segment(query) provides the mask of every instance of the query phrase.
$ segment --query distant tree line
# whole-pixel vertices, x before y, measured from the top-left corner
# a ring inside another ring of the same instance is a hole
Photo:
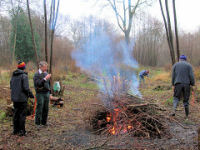
[[[80,46],[84,40],[95,28],[100,27],[104,29],[113,39],[113,48],[116,42],[123,40],[125,35],[121,33],[117,25],[116,26],[105,20],[99,19],[94,16],[83,18],[76,20],[71,19],[67,16],[63,16],[61,15],[57,23],[55,32],[53,48],[54,52],[53,57],[56,61],[52,65],[62,69],[63,70],[77,70],[74,62],[71,57],[71,52]],[[27,12],[26,1],[25,1],[19,5],[15,1],[13,9],[10,9],[9,17],[7,16],[0,15],[0,66],[10,65],[14,61],[21,59],[27,62],[36,62],[35,54],[32,42],[32,38],[30,26]],[[137,19],[133,18],[132,30],[130,32],[130,39],[135,43],[133,49],[133,56],[141,65],[148,66],[164,66],[171,63],[171,58],[165,30],[163,22],[156,19],[148,14],[140,13],[137,17]],[[33,32],[39,59],[47,60],[47,53],[50,53],[50,42],[46,43],[46,40],[50,41],[51,37],[50,20],[50,14],[48,10],[45,18],[45,11],[38,12],[30,7],[32,23],[33,23]],[[191,33],[187,33],[183,31],[179,30],[179,45],[180,53],[188,56],[188,60],[194,65],[200,65],[199,56],[200,58],[200,28],[198,31]],[[175,36],[173,29],[172,31],[172,36]],[[30,6],[35,5],[32,2]],[[48,33],[46,36],[46,29]],[[10,2],[12,1],[8,0],[6,1]],[[47,16],[48,20],[45,20]],[[174,37],[174,43],[176,38]]]

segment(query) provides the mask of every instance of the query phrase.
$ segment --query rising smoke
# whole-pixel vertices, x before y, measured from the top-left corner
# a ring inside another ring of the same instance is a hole
[[[114,34],[112,36],[100,28],[95,28],[92,33],[90,33],[88,37],[83,40],[81,46],[75,50],[74,50],[72,54],[72,58],[76,60],[76,65],[81,68],[81,70],[85,72],[95,79],[99,87],[100,91],[109,96],[109,97],[113,97],[116,92],[116,88],[118,93],[122,93],[126,87],[122,84],[127,84],[128,88],[127,92],[134,95],[141,96],[141,95],[138,89],[139,84],[137,79],[136,70],[138,66],[137,62],[136,62],[132,56],[133,49],[134,45],[133,43],[128,44],[123,40],[114,44],[113,40]],[[112,86],[122,86],[118,88]]]

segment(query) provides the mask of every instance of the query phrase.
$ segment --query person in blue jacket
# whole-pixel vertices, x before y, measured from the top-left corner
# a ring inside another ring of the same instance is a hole
[[[139,74],[139,80],[140,84],[141,82],[145,83],[145,81],[144,77],[147,76],[147,78],[149,74],[149,70],[142,70]]]

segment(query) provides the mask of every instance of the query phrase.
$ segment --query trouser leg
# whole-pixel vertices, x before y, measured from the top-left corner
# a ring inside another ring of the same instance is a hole
[[[142,83],[144,83],[144,76],[139,75],[139,81],[140,85]]]
[[[175,112],[179,102],[179,99],[176,97],[174,97],[173,100],[173,108],[174,112]]]
[[[176,109],[180,100],[182,91],[182,87],[181,84],[176,84],[178,85],[175,85],[174,91],[173,104],[173,111],[172,115],[174,116],[175,115]]]
[[[21,134],[25,134],[26,132],[25,128],[26,114],[27,106],[27,102],[22,102],[20,105],[20,111],[19,122],[19,126],[20,132]]]
[[[44,94],[44,103],[42,117],[42,125],[46,125],[48,116],[49,106],[49,92],[48,94]]]
[[[20,111],[18,102],[13,102],[14,106],[14,110],[13,121],[13,133],[15,134],[19,133],[20,129],[19,128],[19,118],[20,114],[19,109]]]
[[[35,119],[35,123],[36,125],[40,125],[41,124],[43,109],[44,102],[44,98],[42,94],[38,94],[37,92],[36,96],[37,100],[36,112]]]
[[[189,104],[190,90],[190,85],[184,85],[183,95],[184,99],[183,102],[185,110],[185,114],[187,118],[189,114]]]

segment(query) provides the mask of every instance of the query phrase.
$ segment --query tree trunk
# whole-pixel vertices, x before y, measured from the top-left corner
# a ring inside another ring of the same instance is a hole
[[[32,38],[33,47],[35,52],[35,56],[37,64],[40,64],[39,63],[39,61],[37,52],[35,40],[34,35],[32,24],[30,12],[29,4],[29,0],[27,0],[27,4],[28,16],[31,30]],[[39,65],[37,65],[37,66],[38,66]]]
[[[161,0],[159,0],[161,11],[163,19],[166,32],[166,35],[169,48],[170,52],[171,59],[172,63],[172,65],[175,64],[175,58],[174,51],[172,47],[173,47],[170,39],[169,33],[169,29],[167,25],[167,21],[166,21],[163,9]]]
[[[13,46],[12,61],[14,66],[15,58],[15,53],[16,41],[16,37],[17,33],[15,29],[14,43]]]
[[[125,40],[128,46],[130,43],[130,34],[126,31],[124,32],[125,36]]]
[[[169,39],[171,44],[172,52],[172,56],[175,64],[175,56],[174,49],[173,38],[171,26],[170,16],[169,11],[168,4],[168,0],[165,0],[166,10],[167,17],[168,27]]]
[[[54,29],[52,29],[51,34],[51,41],[50,54],[50,71],[49,71],[52,75],[52,71],[53,57],[53,45],[54,35],[54,31],[55,33]]]
[[[52,67],[53,63],[53,48],[54,34],[55,30],[53,28],[51,31],[51,41],[50,54],[50,65],[49,69],[50,67],[49,73],[51,74],[50,85],[51,89],[53,89],[53,77],[52,79],[53,75],[53,65]]]
[[[178,31],[177,24],[177,20],[176,11],[175,0],[173,0],[173,5],[174,19],[175,31],[176,41],[176,45],[177,57],[177,61],[179,61],[180,54],[179,45]]]
[[[45,59],[47,63],[48,61],[48,38],[47,25],[47,17],[46,4],[46,0],[44,0],[44,11],[45,25]]]
[[[15,62],[15,52],[16,44],[17,30],[17,18],[14,23],[14,40],[13,47],[12,60],[13,66]],[[15,14],[14,9],[13,1],[11,0],[10,1],[12,6],[12,10],[13,16]],[[17,15],[15,16],[18,16],[18,9],[17,11]]]

